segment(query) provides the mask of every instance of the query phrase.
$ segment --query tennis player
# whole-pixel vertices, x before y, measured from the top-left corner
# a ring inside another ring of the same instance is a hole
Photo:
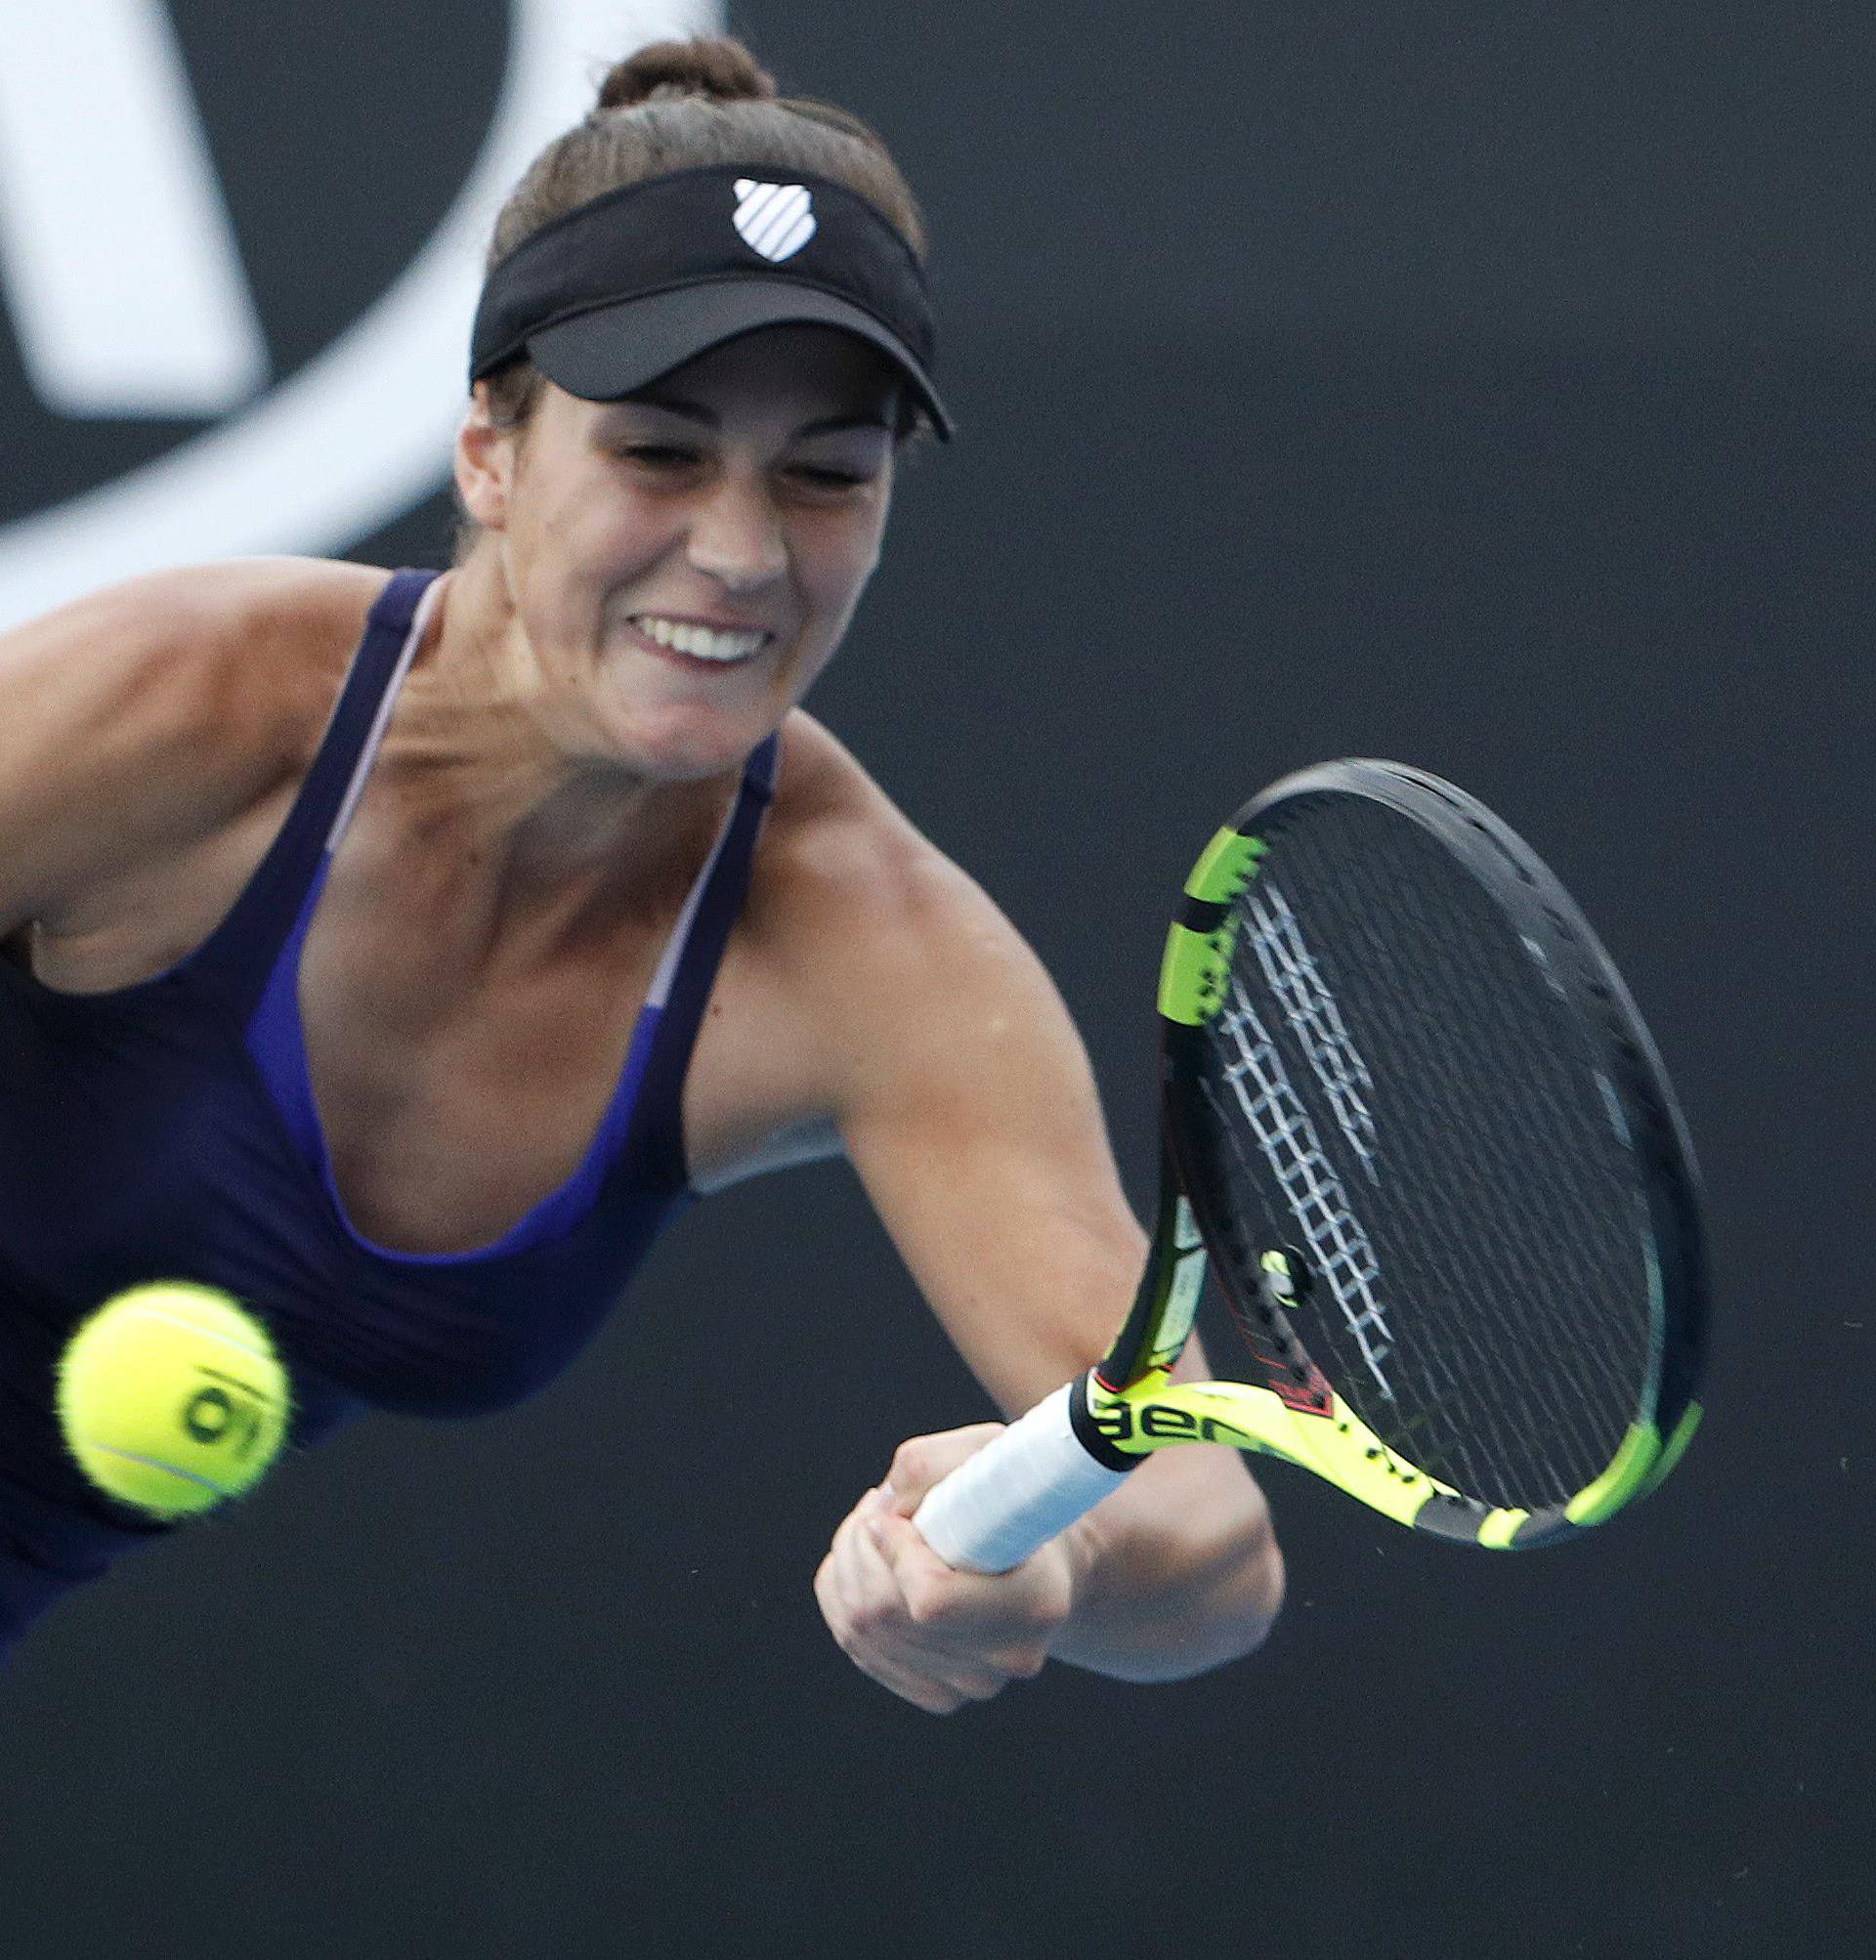
[[[279,559],[181,570],[100,592],[0,641],[0,1650],[70,1590],[167,1530],[96,1493],[64,1455],[51,1403],[55,1362],[77,1320],[121,1287],[169,1276],[222,1286],[265,1314],[293,1372],[301,1448],[368,1406],[449,1417],[512,1406],[563,1371],[592,1337],[661,1229],[693,1198],[761,1171],[844,1150],[950,1338],[1001,1407],[1015,1413],[1095,1359],[1134,1289],[1145,1241],[1121,1193],[1083,1047],[1039,962],[978,888],[917,833],[800,701],[839,645],[878,557],[898,457],[919,437],[944,437],[917,205],[877,137],[838,108],[788,100],[733,39],[649,47],[611,72],[596,109],[538,158],[500,216],[473,336],[472,396],[455,451],[463,540],[445,575]],[[981,1425],[909,1441],[835,1532],[815,1586],[832,1635],[864,1671],[919,1707],[944,1713],[1059,1658],[1133,1681],[1186,1676],[1255,1647],[1275,1615],[1282,1568],[1259,1491],[1230,1452],[1185,1451],[1153,1462],[1060,1541],[994,1579],[944,1567],[909,1521],[923,1492],[996,1431]]]

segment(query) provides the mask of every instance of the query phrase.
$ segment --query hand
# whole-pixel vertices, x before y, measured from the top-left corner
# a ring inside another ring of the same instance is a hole
[[[1048,1658],[1050,1640],[1067,1617],[1073,1600],[1073,1568],[1066,1544],[1056,1540],[1008,1573],[992,1576],[954,1571],[931,1551],[909,1519],[938,1480],[1000,1433],[1002,1424],[981,1424],[907,1441],[897,1450],[885,1483],[867,1493],[840,1525],[815,1578],[816,1595],[825,1618],[841,1647],[865,1673],[907,1700],[933,1714],[950,1714],[968,1701],[990,1699],[1012,1680],[1034,1677]]]

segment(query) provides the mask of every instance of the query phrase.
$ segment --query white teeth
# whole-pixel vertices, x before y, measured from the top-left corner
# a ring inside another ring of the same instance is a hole
[[[726,632],[688,622],[652,616],[639,616],[631,622],[657,642],[693,658],[717,662],[733,662],[749,657],[766,641],[768,634],[759,630]]]

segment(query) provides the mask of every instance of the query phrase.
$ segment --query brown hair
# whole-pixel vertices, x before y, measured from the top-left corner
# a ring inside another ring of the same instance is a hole
[[[917,202],[880,138],[848,111],[816,100],[779,97],[776,83],[739,39],[719,36],[655,43],[615,65],[604,78],[594,109],[546,148],[525,174],[497,218],[489,257],[490,268],[549,221],[617,188],[684,169],[741,161],[779,172],[808,172],[840,183],[878,207],[922,262],[926,235]],[[489,378],[490,415],[498,427],[518,427],[528,420],[541,393],[540,372],[525,357]],[[917,411],[909,407],[902,437],[917,427]]]

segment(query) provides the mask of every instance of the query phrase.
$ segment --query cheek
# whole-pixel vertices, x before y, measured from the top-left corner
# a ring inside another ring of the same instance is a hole
[[[523,541],[527,562],[526,585],[570,615],[592,611],[613,591],[666,556],[674,542],[674,528],[652,508],[618,492],[617,486],[571,484],[551,500],[543,500],[532,509]]]
[[[861,525],[852,525],[820,540],[821,549],[803,562],[810,568],[804,580],[814,612],[843,627],[852,616],[878,563],[883,527],[883,510]]]

